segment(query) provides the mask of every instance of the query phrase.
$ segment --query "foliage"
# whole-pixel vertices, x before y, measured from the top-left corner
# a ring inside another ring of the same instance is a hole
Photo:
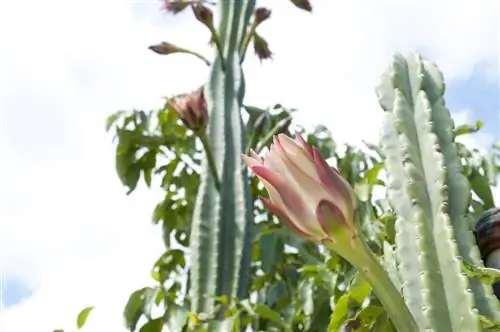
[[[244,1],[234,6],[224,2],[219,5],[221,20],[218,30],[209,26],[216,53],[206,88],[210,120],[205,145],[201,135],[188,129],[168,103],[158,110],[148,112],[139,110],[117,112],[108,118],[106,129],[116,133],[116,171],[128,194],[132,193],[142,181],[150,188],[157,181],[166,194],[153,211],[152,222],[162,225],[165,250],[153,264],[151,284],[132,293],[124,309],[125,324],[130,331],[161,331],[164,325],[171,331],[206,330],[240,331],[249,328],[255,331],[395,331],[385,309],[374,295],[370,284],[339,255],[295,236],[282,227],[276,218],[265,209],[257,197],[266,195],[265,189],[255,177],[247,177],[236,157],[252,149],[259,152],[266,148],[274,135],[289,132],[294,110],[278,105],[267,108],[244,105],[244,87],[236,84],[249,41],[256,36],[256,24],[252,23],[253,1]],[[357,193],[360,226],[370,248],[381,258],[395,285],[402,287],[407,301],[414,296],[418,305],[422,286],[418,280],[408,286],[411,274],[423,266],[401,265],[403,243],[414,244],[410,227],[401,226],[405,211],[399,201],[410,198],[394,191],[394,153],[388,139],[382,137],[382,145],[366,142],[363,147],[337,146],[326,126],[317,126],[311,131],[295,126],[347,180]],[[447,167],[456,167],[463,176],[463,188],[455,199],[468,214],[460,217],[461,234],[469,234],[475,220],[486,210],[494,205],[491,189],[500,171],[500,144],[494,146],[488,155],[455,142],[456,154],[447,150],[455,136],[468,135],[481,130],[483,122],[452,129],[451,122],[441,128],[438,119],[433,119],[434,129]],[[479,280],[473,290],[488,293],[488,284],[498,278],[498,272],[483,267],[482,263],[465,255],[466,246],[460,241],[457,251],[465,258],[447,277],[454,280],[460,279],[460,266],[471,280]],[[394,135],[413,132],[408,121],[401,119],[409,127],[399,127],[389,120],[383,130]],[[250,205],[250,223],[235,211],[226,207]],[[477,319],[485,328],[497,326],[496,317],[485,314]],[[452,189],[458,173],[438,177]],[[297,7],[310,10],[309,1],[292,1]],[[246,268],[247,286],[235,286]],[[213,186],[214,174],[222,180],[221,193]],[[83,325],[91,309],[79,315],[78,326]],[[441,93],[424,89],[430,98],[441,99]],[[438,169],[439,165],[436,161],[416,167]],[[245,248],[250,255],[247,263],[240,258]],[[211,169],[207,159],[212,153],[216,170]],[[425,123],[415,114],[414,127]],[[229,279],[222,278],[227,270],[232,271]],[[438,250],[428,250],[439,260]],[[421,152],[421,157],[435,152],[430,150]],[[461,198],[469,192],[474,194],[466,200]],[[382,108],[392,111],[393,99],[388,107]],[[225,212],[215,215],[216,207]],[[223,188],[231,183],[234,189]],[[184,10],[188,5],[174,8]],[[411,221],[413,212],[407,211]],[[184,53],[197,54],[183,49]]]

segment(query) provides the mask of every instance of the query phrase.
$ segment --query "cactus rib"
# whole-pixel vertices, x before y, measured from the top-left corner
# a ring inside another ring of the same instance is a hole
[[[205,94],[210,117],[208,129],[208,139],[222,186],[219,194],[215,189],[213,180],[207,169],[207,162],[203,161],[203,170],[193,218],[193,223],[190,243],[192,258],[191,274],[192,278],[191,296],[192,312],[214,312],[213,297],[226,295],[230,301],[235,296],[242,297],[247,295],[250,262],[252,215],[251,196],[246,172],[242,167],[240,156],[244,151],[244,135],[240,111],[244,94],[243,78],[238,52],[242,37],[241,23],[248,25],[247,12],[252,11],[256,1],[224,1],[220,2],[221,19],[219,30],[221,42],[223,46],[223,60],[219,54],[212,66],[209,82],[205,87]]]
[[[480,331],[479,317],[474,310],[474,299],[469,290],[468,280],[461,272],[457,246],[450,218],[450,203],[449,188],[468,190],[454,173],[458,172],[445,158],[442,151],[450,149],[451,141],[440,140],[437,134],[449,129],[451,123],[433,114],[437,112],[430,102],[442,96],[444,84],[427,84],[438,78],[427,70],[427,65],[417,53],[406,58],[396,54],[390,73],[385,75],[377,90],[381,106],[387,112],[381,141],[385,155],[392,155],[393,159],[387,158],[387,166],[393,184],[407,182],[396,195],[393,187],[390,199],[400,218],[396,226],[399,231],[416,237],[410,238],[396,237],[397,258],[400,263],[399,268],[402,275],[409,273],[409,266],[418,267],[422,289],[412,289],[411,292],[422,292],[422,310],[424,319],[419,321],[423,329],[434,331]],[[403,241],[415,241],[419,254],[405,252]],[[456,213],[463,212],[463,206],[459,205],[461,197],[451,198],[456,200],[453,207]],[[408,218],[408,214],[413,214],[413,218]],[[410,200],[412,207],[407,207]]]

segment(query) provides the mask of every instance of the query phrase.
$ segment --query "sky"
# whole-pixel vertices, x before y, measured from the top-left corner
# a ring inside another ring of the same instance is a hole
[[[196,58],[180,55],[164,57],[151,52],[146,47],[167,40],[211,56],[208,32],[187,13],[173,17],[161,12],[159,1],[105,0],[28,0],[0,2],[0,40],[3,50],[0,59],[0,152],[7,158],[0,165],[0,228],[0,264],[3,307],[0,316],[0,332],[50,331],[56,327],[74,331],[76,314],[87,305],[96,305],[84,331],[122,331],[122,308],[131,292],[150,283],[149,269],[163,250],[160,231],[150,223],[153,207],[162,197],[160,190],[141,187],[128,197],[115,174],[113,137],[103,131],[106,117],[117,110],[160,108],[164,96],[196,89],[207,78],[208,68]],[[273,9],[272,18],[258,29],[274,53],[274,60],[261,63],[253,56],[248,56],[245,65],[247,84],[246,104],[264,107],[278,103],[298,109],[297,123],[309,125],[319,123],[327,125],[339,143],[377,140],[381,112],[374,94],[374,86],[378,77],[389,64],[393,53],[418,50],[441,66],[447,85],[447,102],[458,124],[482,119],[487,123],[485,131],[465,140],[468,145],[484,149],[500,137],[499,80],[499,7],[494,0],[473,1],[457,0],[312,1],[315,10],[313,14],[298,10],[286,0],[257,2]]]

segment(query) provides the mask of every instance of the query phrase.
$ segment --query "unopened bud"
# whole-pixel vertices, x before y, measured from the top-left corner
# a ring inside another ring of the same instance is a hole
[[[189,4],[189,2],[184,0],[163,0],[164,4],[163,6],[164,10],[173,14],[176,14],[184,10]]]
[[[253,40],[254,50],[258,57],[261,61],[265,59],[272,59],[272,55],[273,55],[269,48],[267,41],[263,38],[256,32],[254,32],[253,36]]]
[[[194,3],[196,4],[192,4],[192,9],[195,16],[197,20],[206,26],[211,30],[213,27],[213,11],[209,8],[199,3]]]
[[[184,52],[186,50],[182,48],[170,43],[166,42],[162,42],[159,44],[151,46],[147,48],[158,54],[166,55],[174,53]]]
[[[263,7],[259,7],[261,8],[257,8],[254,13],[254,27],[256,27],[266,20],[271,16],[271,10],[268,10],[270,9]]]
[[[295,6],[299,8],[307,11],[310,12],[312,11],[312,7],[310,1],[308,0],[291,0],[291,1]]]
[[[202,87],[190,93],[178,95],[168,100],[168,105],[177,113],[179,117],[187,127],[198,133],[203,132],[207,126],[208,120],[208,113],[206,101],[204,95],[203,87]]]

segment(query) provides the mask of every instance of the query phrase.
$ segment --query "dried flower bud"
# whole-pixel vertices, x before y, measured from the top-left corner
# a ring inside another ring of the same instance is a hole
[[[253,37],[253,43],[255,52],[261,61],[265,59],[272,59],[273,54],[270,50],[267,41],[263,38],[256,32],[254,32]]]
[[[312,11],[312,7],[309,0],[291,0],[291,1],[295,6],[299,8],[307,11],[310,12]]]
[[[165,55],[171,54],[174,53],[185,52],[185,49],[182,48],[170,43],[166,42],[162,42],[159,44],[151,46],[147,48],[158,54]]]
[[[271,16],[271,10],[268,10],[270,9],[263,7],[259,7],[261,8],[257,8],[254,13],[254,27],[256,27],[266,20]]]
[[[206,101],[204,97],[204,91],[202,86],[200,88],[190,93],[185,94],[181,94],[170,99],[167,102],[170,107],[175,110],[179,117],[187,127],[198,133],[203,132],[207,126],[208,120],[208,113]]]
[[[197,20],[209,28],[210,30],[213,29],[213,11],[209,8],[205,6],[200,3],[194,3],[196,4],[192,4],[192,9],[195,16]]]
[[[190,3],[184,0],[163,0],[164,4],[163,6],[164,10],[173,14],[176,14],[184,10],[189,4]]]

